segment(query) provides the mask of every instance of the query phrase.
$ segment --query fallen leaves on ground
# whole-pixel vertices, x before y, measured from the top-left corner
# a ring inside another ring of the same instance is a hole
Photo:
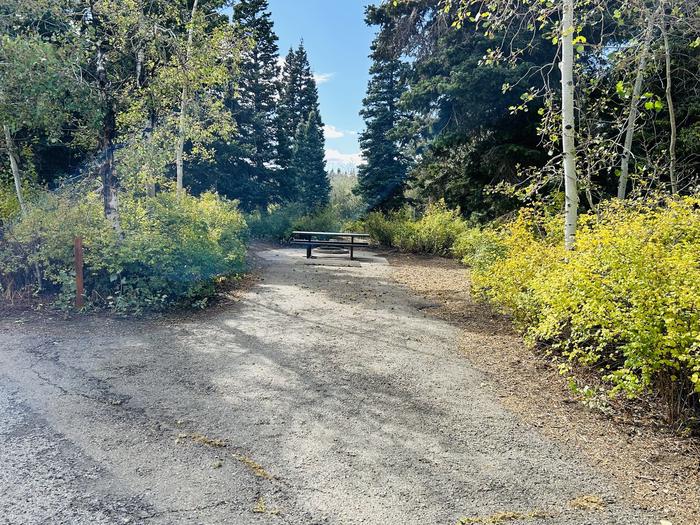
[[[612,415],[593,410],[576,401],[552,362],[524,346],[522,339],[513,329],[508,318],[495,312],[487,305],[474,301],[470,295],[469,270],[452,260],[434,257],[396,254],[390,257],[394,279],[420,296],[438,304],[424,312],[444,320],[462,329],[460,349],[474,366],[490,379],[489,386],[504,405],[548,437],[554,439],[583,454],[592,465],[605,472],[638,504],[666,516],[674,516],[673,525],[700,523],[700,441],[675,435],[663,425],[650,405],[618,405]]]

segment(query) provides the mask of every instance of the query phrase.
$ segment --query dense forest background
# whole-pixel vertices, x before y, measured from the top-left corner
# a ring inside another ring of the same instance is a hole
[[[247,210],[283,202],[298,201],[311,208],[327,204],[330,187],[325,170],[323,124],[320,115],[317,90],[304,44],[289,50],[280,68],[277,40],[265,0],[248,0],[236,3],[230,20],[221,13],[226,1],[152,2],[139,6],[116,2],[72,2],[65,5],[35,0],[4,2],[0,14],[2,29],[2,120],[6,130],[5,149],[12,151],[28,192],[35,188],[55,189],[71,179],[84,178],[94,169],[113,172],[101,181],[127,190],[139,185],[150,193],[149,185],[165,188],[176,179],[195,195],[211,190],[238,201]],[[9,161],[1,166],[5,206],[12,207],[15,191],[9,191],[13,176]],[[5,221],[12,210],[4,210]]]
[[[535,14],[523,8],[502,24],[486,11],[504,9],[508,2],[462,2],[462,9],[445,10],[445,1],[413,0],[367,8],[367,21],[379,30],[373,46],[372,78],[363,110],[368,125],[363,137],[364,166],[360,171],[360,190],[372,208],[394,208],[402,202],[420,203],[441,199],[477,221],[492,220],[526,203],[543,202],[561,205],[561,161],[557,109],[561,105],[558,39],[551,24],[559,16],[551,3]],[[601,201],[618,194],[626,136],[630,131],[628,196],[639,197],[655,191],[691,194],[697,190],[699,139],[698,59],[698,2],[621,2],[594,3],[577,9],[575,87],[580,194],[583,209],[594,209]]]

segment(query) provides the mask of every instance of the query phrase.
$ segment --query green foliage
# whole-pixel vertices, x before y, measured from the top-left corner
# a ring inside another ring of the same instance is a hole
[[[276,116],[279,74],[277,37],[274,31],[267,0],[243,0],[235,4],[232,18],[235,25],[236,39],[247,43],[242,50],[238,75],[230,75],[225,93],[225,104],[231,110],[236,126],[236,135],[231,139],[221,140],[215,144],[215,163],[194,167],[196,180],[195,188],[199,189],[215,186],[220,192],[239,199],[243,208],[248,210],[265,206],[281,200],[280,172],[274,166],[277,160],[276,133]]]
[[[419,220],[412,222],[407,222],[405,226],[397,230],[398,238],[393,241],[401,250],[418,253],[425,253],[446,256],[451,254],[452,247],[458,237],[467,230],[467,223],[461,218],[459,210],[451,210],[447,208],[443,200],[437,203],[429,205],[426,211]]]
[[[325,171],[324,148],[325,140],[319,106],[317,85],[312,73],[307,53],[302,42],[296,50],[290,49],[286,57],[282,70],[278,106],[277,133],[278,165],[280,169],[281,191],[282,200],[288,202],[301,202],[309,209],[328,204],[330,186]]]
[[[370,210],[389,210],[397,208],[405,201],[404,194],[407,172],[407,160],[400,150],[400,144],[392,134],[402,114],[397,110],[400,97],[405,89],[406,66],[397,58],[390,58],[380,53],[376,43],[372,46],[373,64],[370,69],[371,78],[368,85],[367,94],[363,101],[363,108],[360,113],[367,127],[362,133],[359,140],[365,162],[359,167],[357,193],[361,195]]]
[[[452,254],[464,264],[476,270],[483,270],[488,268],[496,261],[503,257],[506,253],[505,247],[498,232],[492,229],[486,228],[469,228],[459,235],[452,246]]]
[[[352,221],[358,218],[364,209],[363,203],[352,191],[356,181],[355,177],[337,174],[332,180],[331,200],[328,205],[307,213],[305,206],[299,203],[284,206],[276,205],[270,205],[263,211],[257,210],[246,216],[252,237],[276,241],[286,241],[291,237],[294,230],[317,231],[348,231],[363,227],[359,225],[353,225]]]
[[[304,206],[297,204],[286,206],[272,205],[263,211],[256,210],[247,216],[247,221],[249,225],[251,236],[255,238],[276,241],[285,241],[291,239],[293,230],[316,231],[336,231],[342,227],[343,221],[338,209],[332,206],[322,207],[311,213],[307,213]]]
[[[357,220],[366,213],[367,208],[361,197],[354,192],[358,182],[357,176],[350,174],[343,174],[339,171],[330,173],[331,192],[330,199],[330,204],[336,211],[340,219],[344,223]]]
[[[286,206],[278,205],[270,205],[264,210],[256,210],[246,216],[246,220],[250,229],[250,234],[253,238],[277,241],[283,241],[290,238],[294,229],[295,222],[303,215],[303,208],[299,205],[290,205]]]
[[[20,212],[19,202],[18,201],[14,186],[10,183],[0,182],[0,226],[18,216]]]
[[[571,361],[600,368],[611,383],[612,391],[634,396],[649,390],[656,390],[668,402],[670,418],[675,419],[688,407],[697,409],[697,394],[700,390],[700,267],[697,256],[700,245],[700,202],[696,197],[651,204],[608,203],[595,215],[583,216],[574,252],[564,251],[558,231],[559,218],[540,215],[526,209],[504,230],[501,239],[504,254],[493,263],[474,271],[475,288],[486,297],[513,314],[525,331],[530,342],[547,342]]]
[[[0,275],[6,287],[20,275],[27,275],[35,263],[40,268],[43,278],[55,288],[58,294],[58,305],[69,305],[74,295],[73,246],[74,236],[81,235],[85,249],[85,290],[91,305],[122,311],[140,311],[144,309],[160,309],[177,304],[190,304],[212,294],[215,279],[233,275],[244,270],[246,224],[235,203],[210,193],[196,197],[161,194],[154,198],[136,199],[123,196],[121,206],[123,237],[119,237],[103,215],[100,199],[90,192],[86,198],[72,199],[63,194],[47,194],[31,207],[28,215],[9,227],[5,235],[8,240],[0,250]]]
[[[458,210],[449,210],[443,200],[429,206],[420,218],[415,219],[410,209],[406,208],[385,215],[379,212],[373,212],[368,214],[361,223],[364,231],[370,234],[372,239],[382,245],[395,247],[407,252],[431,254],[446,256],[451,255],[454,243],[469,230],[467,223],[462,219]]]
[[[297,182],[298,201],[304,204],[309,211],[328,205],[330,193],[330,182],[326,170],[324,146],[324,140],[320,120],[316,112],[312,111],[309,115],[305,123],[300,124],[297,130],[291,165],[291,171]]]
[[[331,206],[326,206],[313,213],[304,215],[295,220],[293,226],[293,230],[310,231],[325,231],[332,232],[339,231],[343,226],[341,218],[336,209]]]
[[[363,219],[355,224],[355,228],[364,232],[370,234],[372,240],[383,246],[395,246],[401,236],[400,231],[406,228],[406,225],[413,220],[413,214],[407,207],[403,209],[386,214],[379,212],[371,212]]]

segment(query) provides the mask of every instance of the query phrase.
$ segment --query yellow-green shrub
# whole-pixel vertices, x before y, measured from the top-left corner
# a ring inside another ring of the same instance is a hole
[[[491,265],[474,271],[475,288],[491,300],[512,313],[525,330],[529,341],[547,341],[571,360],[602,368],[613,385],[613,391],[623,391],[632,397],[650,388],[658,392],[668,401],[672,417],[693,404],[697,410],[697,394],[700,390],[700,199],[687,198],[652,204],[626,204],[612,202],[600,208],[598,216],[592,214],[582,217],[574,251],[564,251],[559,233],[561,218],[542,217],[526,209],[502,234],[506,255]]]
[[[423,215],[416,221],[407,222],[404,227],[397,230],[397,234],[394,240],[394,244],[404,251],[419,253],[425,253],[445,256],[450,255],[452,247],[458,237],[468,229],[466,222],[462,219],[459,210],[450,210],[442,199],[434,204],[430,204]]]
[[[386,214],[375,212],[369,213],[362,222],[362,229],[371,235],[372,239],[382,245],[396,247],[406,252],[433,254],[445,256],[451,254],[452,247],[458,237],[468,230],[467,224],[461,217],[459,210],[450,210],[442,200],[428,206],[425,212],[417,220],[408,208]]]
[[[376,242],[383,246],[397,246],[398,239],[405,234],[401,233],[407,228],[407,224],[413,221],[413,216],[409,209],[404,209],[386,214],[379,212],[371,212],[357,225],[355,229],[360,229],[369,234],[374,242]]]
[[[468,229],[459,235],[452,246],[452,254],[464,264],[476,270],[488,268],[496,261],[504,256],[506,252],[506,248],[499,233],[495,230],[487,228],[480,228],[476,227]]]

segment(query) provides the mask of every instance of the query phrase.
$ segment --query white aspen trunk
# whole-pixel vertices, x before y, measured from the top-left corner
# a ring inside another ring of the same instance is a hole
[[[99,89],[102,108],[105,112],[103,117],[101,135],[99,140],[102,157],[98,170],[99,177],[102,183],[102,193],[104,214],[121,240],[123,234],[121,229],[118,202],[118,182],[114,159],[114,139],[116,135],[116,119],[114,102],[110,93],[112,89],[106,70],[107,57],[101,43],[96,48],[96,76]],[[91,21],[95,31],[99,34],[102,22],[99,15],[90,4]]]
[[[121,239],[122,233],[119,210],[116,168],[114,160],[114,139],[116,132],[116,119],[115,112],[111,101],[107,100],[108,108],[103,120],[102,135],[100,139],[100,145],[102,152],[102,160],[98,171],[103,186],[102,191],[105,216]],[[98,49],[97,60],[97,74],[100,84],[103,89],[103,96],[106,100],[105,89],[107,84],[106,71],[104,67],[105,55]]]
[[[155,119],[156,119],[154,110],[149,111],[149,120],[145,135],[145,139],[146,143],[150,146],[152,142],[154,127],[155,129]],[[145,170],[149,178],[146,182],[146,192],[148,197],[155,197],[156,193],[156,185],[155,181],[151,176],[150,170]]]
[[[21,175],[19,169],[19,165],[13,137],[8,125],[3,125],[5,141],[15,186],[16,193],[22,216],[26,216],[27,212],[23,197]]]
[[[669,173],[671,185],[671,191],[674,195],[678,193],[678,181],[676,173],[676,139],[677,129],[675,112],[672,95],[672,83],[670,50],[667,32],[665,26],[663,29],[663,35],[665,54],[665,63],[666,81],[665,92],[669,115],[670,123],[670,135],[669,152],[670,158]]]
[[[26,217],[27,213],[27,209],[24,201],[22,187],[21,174],[19,168],[19,163],[13,137],[8,125],[3,125],[4,135],[12,172],[19,205],[22,217]],[[34,269],[38,290],[42,290],[42,281],[40,268],[38,262],[34,261]]]
[[[578,216],[578,206],[579,202],[577,184],[575,134],[574,99],[574,84],[573,77],[574,55],[573,37],[574,29],[574,0],[563,0],[561,33],[562,55],[560,66],[562,78],[562,135],[565,196],[565,247],[570,250],[574,248],[575,239]]]
[[[626,193],[629,174],[629,165],[636,120],[638,115],[638,108],[648,53],[651,42],[655,20],[660,7],[650,17],[644,35],[637,66],[637,71],[629,108],[628,117],[626,125],[620,176],[618,187],[618,198],[623,199],[626,197]]]
[[[189,94],[188,89],[187,71],[185,71],[185,78],[182,89],[179,122],[178,136],[176,150],[176,190],[179,195],[183,192],[184,170],[183,160],[185,139],[186,117],[187,107]],[[185,70],[189,67],[190,58],[193,39],[193,23],[197,8],[198,0],[194,0],[193,6],[191,11],[190,26],[188,30],[188,35],[186,53]]]

